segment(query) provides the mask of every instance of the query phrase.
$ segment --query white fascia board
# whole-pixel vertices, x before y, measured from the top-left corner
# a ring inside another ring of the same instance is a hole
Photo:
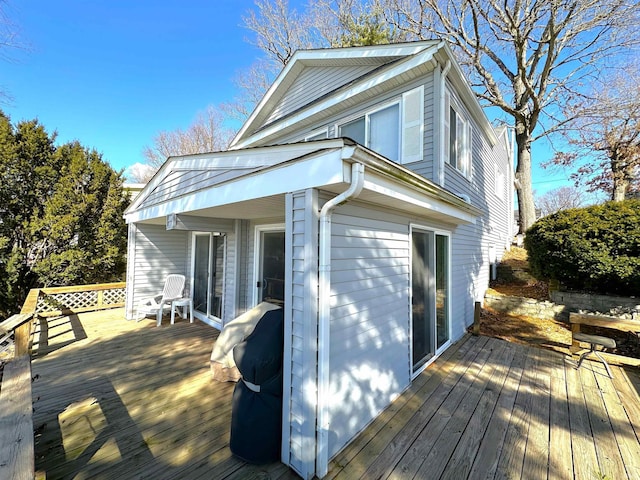
[[[174,171],[203,170],[227,170],[233,168],[253,168],[278,164],[295,158],[304,156],[321,149],[341,148],[344,144],[343,139],[329,139],[320,141],[263,147],[259,147],[242,151],[230,151],[170,157],[123,214],[127,219],[131,213],[136,211],[147,197],[164,179],[170,173]]]
[[[413,55],[419,53],[439,42],[431,40],[425,41],[393,44],[353,47],[335,48],[304,50],[296,52],[293,58],[301,62],[314,65],[318,62],[322,62],[328,60],[352,59],[353,58],[399,57]]]
[[[261,147],[239,151],[228,151],[211,154],[202,154],[178,157],[173,157],[175,161],[173,170],[194,170],[248,168],[273,165],[288,161],[295,158],[304,156],[320,149],[339,148],[345,144],[341,139],[330,139],[314,142],[301,142],[289,144]]]
[[[162,217],[172,213],[179,214],[282,194],[289,192],[346,182],[345,171],[343,167],[342,152],[339,148],[303,159],[281,163],[269,168],[252,173],[209,188],[197,191],[169,201],[132,212],[124,217],[128,223],[144,221]]]
[[[441,199],[423,194],[405,185],[401,185],[379,176],[369,175],[365,176],[364,190],[368,191],[375,192],[417,207],[424,209],[429,212],[433,212],[450,218],[452,222],[457,224],[464,223],[475,223],[477,216],[448,203]]]
[[[259,132],[245,139],[241,142],[233,145],[234,149],[244,148],[249,147],[262,139],[278,132],[283,129],[296,124],[309,117],[328,109],[345,101],[352,97],[371,89],[389,80],[423,64],[430,62],[435,62],[434,55],[436,51],[436,47],[429,48],[414,56],[407,58],[407,60],[393,66],[354,84],[351,88],[337,92],[320,102],[316,103],[309,107],[281,121],[278,121],[266,129]]]

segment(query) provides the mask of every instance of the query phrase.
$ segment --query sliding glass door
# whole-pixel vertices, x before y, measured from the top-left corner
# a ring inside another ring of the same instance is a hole
[[[196,234],[194,241],[194,270],[193,292],[194,310],[203,314],[208,318],[213,317],[217,319],[222,319],[224,276],[225,235],[208,234]]]
[[[412,361],[414,374],[422,367],[450,340],[449,314],[449,236],[427,230],[413,229],[411,236],[412,246],[411,269],[412,345]]]

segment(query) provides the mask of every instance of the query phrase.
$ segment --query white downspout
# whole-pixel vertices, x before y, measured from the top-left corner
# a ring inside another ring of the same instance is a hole
[[[440,97],[439,101],[440,109],[440,124],[439,128],[440,134],[440,143],[438,180],[439,186],[444,186],[445,180],[445,165],[446,159],[444,158],[445,146],[444,142],[448,142],[449,138],[445,138],[445,130],[444,128],[445,116],[450,113],[445,111],[446,78],[451,66],[451,61],[447,60],[440,77]]]
[[[320,212],[319,241],[319,285],[318,298],[319,302],[318,311],[318,355],[317,378],[318,385],[317,396],[316,457],[316,474],[320,479],[328,473],[328,436],[330,424],[328,410],[329,371],[330,323],[330,292],[331,256],[331,216],[334,209],[349,200],[360,196],[364,183],[364,165],[359,163],[353,163],[351,167],[351,184],[347,190],[325,203]]]

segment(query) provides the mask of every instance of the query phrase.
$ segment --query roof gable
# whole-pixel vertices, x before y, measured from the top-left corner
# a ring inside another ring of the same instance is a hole
[[[398,62],[429,51],[433,54],[440,42],[436,41],[418,42],[373,46],[298,51],[279,75],[231,143],[231,148],[242,148],[253,143],[247,142],[255,133],[305,107],[317,103],[317,100],[340,90],[357,80],[363,80]],[[313,85],[311,90],[305,88]],[[317,81],[322,77],[322,82]]]

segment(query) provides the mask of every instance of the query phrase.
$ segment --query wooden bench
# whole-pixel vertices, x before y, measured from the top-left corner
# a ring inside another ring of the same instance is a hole
[[[33,480],[35,475],[33,422],[32,413],[31,364],[29,355],[24,355],[5,363],[0,394],[0,478],[4,479],[25,480]]]
[[[569,318],[572,334],[572,343],[570,349],[571,354],[575,354],[583,348],[580,345],[580,338],[584,338],[584,334],[581,334],[581,325],[587,325],[635,333],[640,333],[640,321],[636,320],[626,319],[611,316],[588,314],[574,313],[570,313]],[[605,354],[607,358],[612,358],[623,363],[640,364],[640,360],[634,361],[630,361],[621,355]],[[582,340],[588,343],[588,340]]]

